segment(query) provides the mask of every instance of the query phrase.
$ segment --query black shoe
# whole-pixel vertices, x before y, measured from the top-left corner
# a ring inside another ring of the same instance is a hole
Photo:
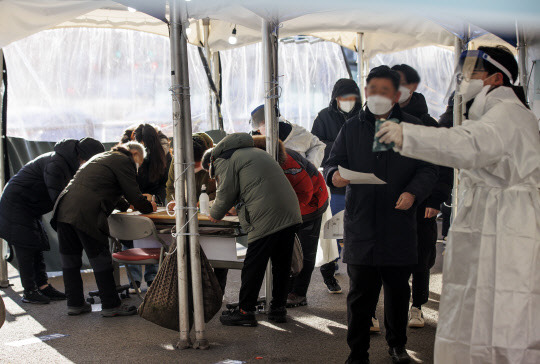
[[[401,347],[390,347],[388,352],[392,359],[393,363],[406,364],[410,363],[411,359],[404,346],[399,346]]]
[[[73,316],[79,315],[92,312],[92,307],[90,304],[86,303],[85,303],[81,306],[77,306],[79,307],[73,306],[68,306],[68,315]]]
[[[220,321],[223,325],[228,326],[243,326],[254,327],[258,325],[254,312],[247,312],[242,310],[237,307],[233,310],[223,311],[220,317]]]
[[[330,278],[332,279],[325,280],[324,284],[325,283],[328,289],[329,293],[334,294],[340,294],[342,293],[342,289],[335,277]]]
[[[37,289],[33,291],[24,291],[23,295],[22,302],[26,303],[39,304],[49,304],[51,300],[51,299],[43,294],[38,290]]]
[[[300,306],[305,306],[308,304],[305,296],[301,296],[297,295],[294,293],[290,293],[287,298],[286,307],[288,308],[292,308]]]
[[[101,314],[104,317],[108,317],[127,316],[136,315],[137,313],[137,307],[126,304],[122,304],[118,306],[113,308],[103,309],[102,307]]]
[[[154,280],[150,281],[147,281],[146,284],[149,289],[151,285],[152,285],[153,281]]]
[[[38,290],[42,293],[42,294],[48,297],[52,301],[58,301],[65,300],[67,299],[66,294],[57,290],[51,285],[49,284],[46,288]]]
[[[361,359],[356,359],[348,358],[345,364],[370,364],[370,362],[369,358]]]
[[[287,321],[287,317],[286,319],[287,311],[286,309],[284,306],[277,308],[270,308],[270,311],[268,315],[268,319],[271,321],[278,323],[286,323]]]

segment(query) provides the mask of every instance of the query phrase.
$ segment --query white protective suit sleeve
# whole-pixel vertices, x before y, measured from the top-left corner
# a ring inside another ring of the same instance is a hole
[[[512,122],[513,116],[521,107],[512,103],[501,103],[490,110],[478,120],[465,120],[463,125],[451,128],[437,128],[403,123],[403,145],[400,153],[404,156],[424,160],[439,165],[460,169],[478,169],[496,163],[502,159],[513,136],[514,128],[509,128],[507,123]]]
[[[296,124],[292,124],[292,130],[289,136],[284,142],[286,148],[289,148],[300,153],[307,158],[310,162],[314,164],[316,168],[320,168],[323,160],[326,146],[319,138],[303,127]]]

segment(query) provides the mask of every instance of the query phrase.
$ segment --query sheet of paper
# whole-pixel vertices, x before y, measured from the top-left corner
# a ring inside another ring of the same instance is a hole
[[[381,180],[372,173],[363,173],[350,170],[343,167],[339,165],[339,171],[342,178],[346,179],[351,181],[351,184],[375,184],[377,185],[386,184],[386,182]]]

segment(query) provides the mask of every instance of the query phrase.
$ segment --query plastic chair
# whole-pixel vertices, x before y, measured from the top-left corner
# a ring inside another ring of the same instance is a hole
[[[167,246],[164,240],[160,238],[153,222],[148,217],[130,215],[114,214],[109,217],[108,221],[111,239],[120,240],[137,240],[150,237],[153,238],[161,243],[161,248],[133,248],[122,251],[114,252],[112,255],[113,260],[120,264],[129,265],[137,265],[158,264],[161,266]],[[134,287],[138,295],[142,300],[141,292],[139,287]],[[127,274],[131,282],[134,282],[130,272],[126,269]]]

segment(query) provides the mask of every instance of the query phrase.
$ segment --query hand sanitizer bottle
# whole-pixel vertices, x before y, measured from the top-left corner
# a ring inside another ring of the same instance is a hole
[[[203,215],[209,215],[210,210],[209,205],[209,197],[207,193],[206,192],[206,185],[202,185],[201,192],[202,190],[202,192],[199,198],[200,212]]]

